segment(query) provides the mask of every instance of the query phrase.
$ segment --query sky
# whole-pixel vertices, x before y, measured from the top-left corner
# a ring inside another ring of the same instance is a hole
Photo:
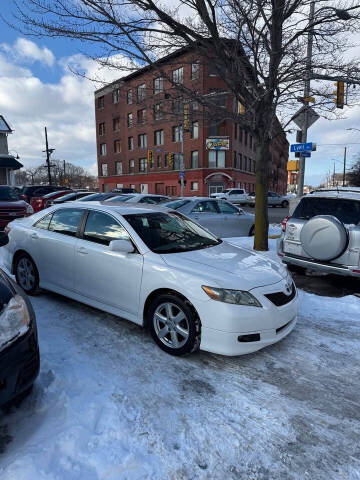
[[[41,165],[44,161],[44,126],[48,127],[49,147],[56,148],[52,158],[67,161],[84,167],[92,173],[97,175],[94,106],[94,91],[100,85],[74,74],[71,70],[84,71],[89,77],[100,76],[105,80],[111,81],[120,76],[117,72],[100,71],[97,65],[85,55],[90,53],[89,47],[79,42],[62,39],[24,37],[22,32],[11,28],[0,19],[0,112],[15,131],[9,137],[9,150],[18,154],[25,167]],[[360,86],[358,86],[359,94],[359,106],[344,107],[343,113],[344,119],[335,121],[320,119],[309,129],[308,140],[317,143],[317,149],[307,161],[305,183],[316,187],[334,167],[337,173],[342,172],[343,167],[344,147],[347,146],[347,165],[350,166],[360,154],[360,131],[349,131],[348,128],[360,128]],[[6,2],[2,7],[2,15],[10,20],[11,2]],[[295,143],[294,135],[288,134],[289,143]]]

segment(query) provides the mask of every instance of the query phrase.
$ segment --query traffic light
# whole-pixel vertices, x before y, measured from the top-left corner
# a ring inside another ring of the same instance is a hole
[[[169,166],[173,167],[171,166],[173,166],[174,158],[174,154],[172,153],[168,153],[167,158],[168,156],[168,162]]]
[[[336,99],[334,99],[335,105],[336,103],[336,108],[338,108],[343,109],[344,103],[344,82],[340,81],[338,81],[333,84],[336,86],[336,90],[333,92],[336,96]]]
[[[152,150],[148,150],[147,153],[147,159],[149,166],[151,166],[153,162],[153,152]]]

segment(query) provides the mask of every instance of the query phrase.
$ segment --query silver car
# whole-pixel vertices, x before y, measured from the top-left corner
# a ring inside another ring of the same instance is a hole
[[[360,188],[339,188],[335,190],[322,190],[314,192],[302,198],[291,217],[287,217],[283,223],[283,231],[281,237],[278,241],[278,254],[286,264],[318,272],[348,276],[360,277]]]
[[[118,196],[112,197],[104,201],[111,203],[115,202],[138,203],[154,204],[158,204],[165,201],[170,200],[170,197],[164,195],[150,194],[141,194],[136,193],[132,194],[119,194]]]
[[[289,199],[287,196],[283,195],[273,192],[268,192],[268,206],[276,207],[278,206],[283,208],[287,208],[289,205]],[[250,207],[255,207],[255,193],[253,192],[248,195],[247,202]]]
[[[243,236],[252,236],[254,233],[255,216],[239,208],[224,200],[219,200],[206,197],[185,197],[179,199],[163,203],[162,206],[176,210],[182,213],[190,218],[200,224],[214,234],[221,238]]]

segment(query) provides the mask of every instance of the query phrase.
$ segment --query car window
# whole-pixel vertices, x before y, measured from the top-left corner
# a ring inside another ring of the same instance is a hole
[[[175,201],[170,201],[163,204],[162,206],[176,210],[189,203],[190,203],[190,200],[173,200]]]
[[[83,235],[83,239],[105,245],[109,245],[112,240],[119,239],[129,239],[129,235],[125,228],[111,216],[101,212],[94,211],[90,211],[86,223]]]
[[[229,203],[224,201],[219,201],[218,203],[218,207],[220,211],[220,213],[225,214],[238,214],[239,212],[239,210],[235,207]]]
[[[47,215],[33,225],[34,227],[47,230],[49,227],[50,222],[53,212],[51,212],[51,213]]]
[[[234,190],[230,192],[230,195],[236,195],[243,194],[243,190]]]
[[[160,203],[161,199],[161,197],[147,196],[149,197],[143,197],[139,202],[139,203],[156,204]]]
[[[201,201],[203,202],[198,202],[194,208],[193,207],[192,213],[219,213],[217,207],[217,202],[215,201]]]
[[[54,212],[49,226],[49,230],[66,235],[75,236],[83,214],[83,210],[79,209],[59,209]]]
[[[348,225],[352,224],[356,225],[360,225],[360,202],[354,200],[330,198],[320,198],[314,197],[312,198],[303,198],[295,210],[292,216],[294,218],[303,219],[307,220],[318,215],[332,215],[339,219],[343,223]]]
[[[15,201],[19,200],[19,193],[17,189],[11,187],[5,186],[1,187],[0,188],[0,201]]]

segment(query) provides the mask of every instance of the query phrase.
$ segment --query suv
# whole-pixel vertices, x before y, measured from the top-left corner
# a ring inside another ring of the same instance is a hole
[[[287,196],[286,195],[282,195],[274,192],[268,192],[268,206],[275,207],[280,206],[278,207],[287,208],[289,205],[289,200]],[[253,192],[249,194],[247,201],[250,207],[255,207],[255,192]]]
[[[27,186],[24,186],[21,191],[20,193],[22,198],[29,203],[30,203],[32,197],[42,197],[47,194],[53,192],[62,190],[66,190],[70,191],[72,190],[68,187],[51,185],[31,185]]]
[[[347,187],[334,190],[318,190],[302,198],[291,217],[287,217],[283,222],[283,231],[277,245],[278,254],[286,264],[324,273],[360,277],[360,188],[351,188]]]
[[[248,203],[247,202],[248,195],[244,189],[238,189],[234,188],[232,189],[227,189],[222,192],[218,193],[210,194],[211,198],[224,199],[232,203],[244,204]]]

